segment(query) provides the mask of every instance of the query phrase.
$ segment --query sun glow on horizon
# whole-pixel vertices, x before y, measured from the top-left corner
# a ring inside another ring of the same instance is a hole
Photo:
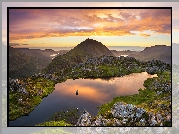
[[[127,9],[129,10],[121,9],[77,9],[79,10],[71,9],[10,9],[9,13],[9,44],[14,47],[68,47],[77,45],[86,39],[89,38],[96,40],[107,46],[147,46],[158,45],[156,44],[171,46],[171,9]]]

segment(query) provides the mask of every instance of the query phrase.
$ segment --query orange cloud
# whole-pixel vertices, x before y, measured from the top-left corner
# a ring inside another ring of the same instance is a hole
[[[53,37],[76,36],[90,36],[94,35],[99,36],[116,36],[135,35],[130,31],[139,31],[141,32],[146,30],[153,31],[156,33],[169,34],[171,33],[171,10],[169,9],[127,9],[10,9],[9,20],[9,24],[10,42],[21,39],[28,39],[48,37]],[[147,36],[149,35],[139,34],[142,36]]]

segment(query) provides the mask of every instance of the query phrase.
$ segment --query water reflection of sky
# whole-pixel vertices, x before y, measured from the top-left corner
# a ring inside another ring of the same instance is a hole
[[[148,78],[149,78],[153,77],[145,72],[141,73],[137,73],[128,75],[123,77],[119,77],[113,78],[109,80],[95,79],[78,79],[74,80],[70,79],[64,82],[56,84],[55,86],[55,90],[53,92],[43,99],[41,103],[27,116],[20,117],[19,119],[10,122],[10,125],[16,126],[17,125],[26,125],[30,124],[33,125],[44,122],[47,119],[53,114],[60,111],[61,110],[67,110],[72,107],[78,108],[82,110],[86,109],[89,113],[93,115],[93,116],[97,114],[97,109],[96,107],[113,100],[111,99],[117,96],[128,95],[136,94],[138,93],[138,89],[143,88],[144,88],[143,85],[144,81]],[[79,95],[76,95],[76,90],[78,90]]]
[[[118,96],[129,95],[138,93],[138,89],[142,88],[143,90],[143,84],[146,79],[153,76],[148,74],[145,72],[141,73],[131,74],[130,75],[122,77],[113,78],[107,81],[106,80],[98,79],[80,79],[72,80],[70,79],[65,82],[56,84],[55,87],[56,91],[55,91],[58,95],[67,97],[73,99],[77,100],[77,98],[83,100],[89,100],[94,101],[97,103],[105,103],[111,100],[112,100],[113,97]],[[77,97],[75,94],[75,93],[77,89],[79,94]]]

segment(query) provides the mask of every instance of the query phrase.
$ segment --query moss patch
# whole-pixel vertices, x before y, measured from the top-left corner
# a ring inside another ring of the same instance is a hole
[[[164,72],[160,74],[159,73],[159,77],[151,78],[147,79],[144,84],[146,88],[144,90],[140,89],[139,90],[139,94],[124,96],[120,96],[113,98],[113,100],[111,102],[104,104],[103,105],[98,107],[99,109],[98,115],[103,115],[109,118],[110,118],[111,113],[109,112],[113,105],[118,102],[122,102],[135,105],[138,107],[140,107],[144,108],[147,112],[151,112],[155,113],[159,112],[163,114],[161,115],[164,115],[164,111],[170,111],[171,113],[171,108],[169,108],[169,107],[171,100],[165,100],[164,98],[171,96],[171,94],[167,92],[159,95],[156,94],[157,88],[156,90],[153,86],[154,81],[157,80],[159,84],[163,84],[163,82],[167,83],[170,82],[170,73],[168,72]],[[161,104],[163,104],[167,107],[165,109],[161,109],[163,108],[158,106]],[[152,89],[148,89],[149,87],[153,87],[153,91]]]
[[[41,77],[39,78],[31,77],[23,81],[26,83],[26,89],[28,93],[29,94],[23,94],[16,91],[9,91],[9,120],[14,120],[19,117],[24,115],[28,115],[31,111],[33,111],[36,106],[39,105],[43,98],[47,96],[54,90],[54,87],[55,83],[49,80],[45,79]],[[19,99],[22,99],[20,102]],[[41,91],[41,93],[38,92]]]

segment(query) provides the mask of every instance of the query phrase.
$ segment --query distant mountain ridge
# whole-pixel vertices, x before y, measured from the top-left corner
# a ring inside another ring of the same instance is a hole
[[[161,45],[154,45],[156,46],[146,47],[144,50],[137,54],[132,54],[128,56],[133,57],[137,59],[137,60],[144,61],[159,60],[160,60],[168,64],[171,64],[171,46]]]
[[[141,51],[132,51],[128,50],[126,51],[122,51],[110,50],[116,57],[118,57],[122,55],[128,55],[133,54],[137,54]]]
[[[97,57],[105,55],[111,56],[115,56],[107,47],[100,42],[96,41],[97,40],[89,39],[89,38],[79,44],[75,47],[65,54],[64,55],[60,55],[54,58],[50,64],[49,64],[45,70],[45,72],[51,73],[60,71],[62,69],[74,66],[74,65],[85,62],[88,58]]]
[[[138,46],[123,46],[119,45],[121,46],[107,46],[109,50],[123,51],[127,51],[127,50],[139,52],[139,51],[143,51],[145,48],[146,47]]]

